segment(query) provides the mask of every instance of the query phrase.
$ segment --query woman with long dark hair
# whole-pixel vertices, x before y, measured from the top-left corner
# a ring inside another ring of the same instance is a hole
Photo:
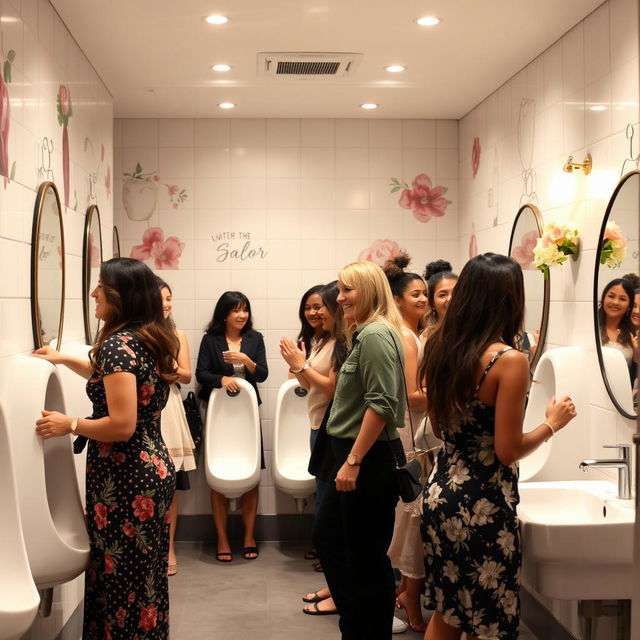
[[[322,338],[324,334],[322,326],[322,319],[320,315],[323,305],[321,293],[325,285],[318,284],[308,289],[303,295],[300,302],[298,314],[301,325],[300,331],[296,339],[296,343],[300,348],[304,347],[304,351],[308,356],[314,347]]]
[[[230,391],[239,391],[238,378],[244,378],[255,388],[258,404],[262,401],[256,384],[267,380],[268,370],[264,341],[262,334],[254,330],[250,302],[243,293],[236,291],[226,291],[218,300],[211,320],[201,341],[196,370],[196,378],[201,386],[198,397],[207,403],[213,388],[224,388]],[[217,533],[217,548],[216,559],[221,562],[229,562],[233,559],[227,532],[227,518],[229,501],[223,494],[211,489],[212,512]],[[258,485],[240,497],[244,530],[243,559],[255,560],[259,554],[254,535],[258,498]],[[262,468],[266,468],[263,455]]]
[[[567,397],[550,402],[541,425],[524,434],[522,429],[529,376],[528,358],[515,347],[524,319],[524,288],[521,268],[513,258],[487,252],[470,260],[461,273],[444,320],[429,340],[419,377],[425,380],[429,401],[428,411],[435,433],[445,441],[424,491],[423,520],[422,528],[427,572],[427,597],[435,611],[429,622],[425,640],[458,640],[464,631],[470,640],[481,638],[517,638],[519,621],[519,584],[521,553],[516,507],[519,501],[517,461],[529,454],[567,424],[576,415],[574,403]]]
[[[452,272],[452,266],[448,261],[440,259],[427,264],[425,269],[424,278],[427,288],[427,296],[429,308],[424,320],[424,335],[426,339],[433,333],[442,320],[445,314],[451,299],[452,293],[459,276]]]
[[[36,433],[44,439],[73,433],[87,438],[89,443],[86,471],[86,508],[90,547],[90,562],[85,579],[83,638],[89,640],[110,637],[116,638],[165,639],[169,638],[169,609],[167,575],[169,536],[168,512],[173,498],[175,483],[174,466],[162,439],[160,428],[160,413],[167,400],[170,385],[177,377],[178,338],[163,316],[161,298],[156,277],[145,264],[130,258],[115,258],[101,264],[99,284],[91,294],[95,301],[95,315],[105,323],[87,361],[66,356],[47,346],[34,354],[56,364],[63,364],[88,379],[87,392],[94,406],[91,418],[80,418],[47,411],[37,423]]]

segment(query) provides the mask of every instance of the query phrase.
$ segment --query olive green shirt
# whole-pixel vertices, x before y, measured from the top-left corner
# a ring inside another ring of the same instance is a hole
[[[369,407],[385,420],[385,425],[377,440],[393,440],[399,437],[397,427],[404,426],[405,396],[402,359],[403,351],[401,340],[395,332],[382,322],[375,321],[358,328],[353,337],[353,347],[341,368],[337,381],[335,394],[327,426],[328,435],[339,438],[355,440],[358,435],[365,412]]]

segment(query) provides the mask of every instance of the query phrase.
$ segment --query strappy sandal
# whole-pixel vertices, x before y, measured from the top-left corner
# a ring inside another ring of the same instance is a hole
[[[242,555],[245,560],[253,560],[257,559],[259,555],[259,551],[257,546],[250,546],[242,548]]]
[[[231,552],[227,552],[218,552],[215,557],[217,561],[224,563],[228,563],[232,561],[233,560],[233,556]]]
[[[174,564],[169,564],[168,566],[168,570],[167,574],[169,578],[170,577],[176,575],[178,571],[178,566],[177,562]]]
[[[306,596],[302,597],[302,601],[309,604],[320,602],[327,599],[332,596],[329,594],[323,597],[319,596],[319,591],[315,591],[310,599]]]
[[[310,615],[316,616],[329,615],[337,614],[338,613],[337,609],[329,610],[319,610],[319,604],[320,603],[316,602],[311,604],[309,608],[305,607],[302,609],[303,613]]]

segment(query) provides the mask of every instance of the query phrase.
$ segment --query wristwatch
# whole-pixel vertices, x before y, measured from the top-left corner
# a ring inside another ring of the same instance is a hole
[[[300,369],[296,370],[290,369],[290,372],[296,374],[298,374],[304,371],[309,368],[310,368],[310,365],[307,363],[305,363]]]
[[[360,466],[361,462],[361,461],[360,457],[356,454],[352,453],[350,453],[347,458],[346,462],[351,466]]]
[[[72,435],[77,435],[77,430],[78,426],[79,418],[74,418],[70,426],[70,431]]]

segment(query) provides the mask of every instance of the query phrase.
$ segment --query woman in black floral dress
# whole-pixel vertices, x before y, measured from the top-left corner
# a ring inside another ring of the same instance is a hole
[[[89,440],[86,474],[86,501],[87,523],[91,545],[90,560],[85,579],[84,640],[163,640],[169,638],[169,614],[167,564],[169,537],[168,511],[175,489],[175,471],[160,432],[160,413],[167,400],[169,384],[177,378],[174,371],[178,345],[175,335],[163,318],[161,297],[154,274],[141,262],[128,258],[116,258],[102,264],[99,284],[91,294],[96,303],[96,316],[105,323],[88,362],[66,356],[48,347],[34,353],[54,363],[65,364],[77,373],[88,378],[87,392],[94,406],[91,418],[82,419],[44,410],[35,431],[44,439],[73,433]]]
[[[517,460],[529,454],[576,415],[575,406],[568,397],[549,403],[544,422],[525,434],[522,429],[529,372],[528,358],[514,348],[521,330],[524,313],[524,293],[521,269],[513,259],[488,252],[470,260],[461,273],[444,320],[427,343],[419,378],[425,380],[429,403],[429,413],[434,433],[445,441],[424,493],[422,533],[425,551],[428,599],[436,610],[429,623],[425,640],[458,640],[464,631],[468,640],[514,640],[518,637],[521,552],[516,506],[519,500]]]

